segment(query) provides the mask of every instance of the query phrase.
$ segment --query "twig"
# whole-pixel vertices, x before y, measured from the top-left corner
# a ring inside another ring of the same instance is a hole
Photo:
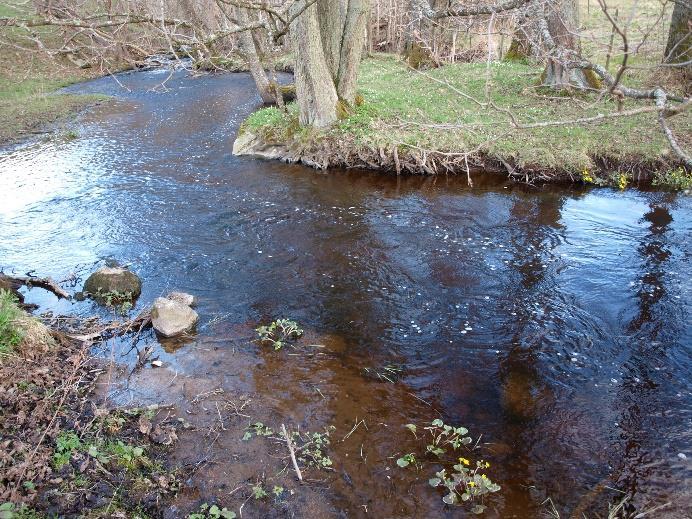
[[[294,468],[299,480],[302,482],[303,480],[302,474],[299,467],[295,456],[295,452],[290,438],[284,424],[281,424],[282,432],[285,438],[289,451],[290,455]]]

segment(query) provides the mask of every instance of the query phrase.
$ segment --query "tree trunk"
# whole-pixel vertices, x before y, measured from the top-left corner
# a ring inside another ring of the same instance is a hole
[[[322,127],[331,125],[355,103],[357,74],[365,42],[367,11],[369,7],[368,0],[318,0],[300,14],[293,23],[290,30],[296,55],[295,78],[300,124]],[[294,5],[293,9],[300,10],[304,4],[300,2]]]
[[[578,0],[551,0],[546,7],[547,11],[542,21],[544,42],[551,52],[541,79],[542,85],[559,89],[572,88],[588,89],[600,86],[595,76],[590,72],[568,66],[568,62],[577,60],[580,55],[580,41],[577,33],[579,23]]]
[[[276,103],[276,98],[264,69],[262,65],[257,51],[257,47],[251,31],[242,31],[240,35],[241,50],[246,61],[261,98],[264,104],[272,104]],[[248,23],[248,16],[244,9],[236,8],[236,15],[240,24],[244,24]]]
[[[510,61],[523,61],[529,59],[532,55],[532,50],[531,39],[535,33],[535,30],[532,30],[529,16],[520,16],[517,22],[510,46],[504,58]]]
[[[664,61],[668,63],[685,63],[692,60],[692,0],[676,0],[672,15],[670,29],[664,57]]]

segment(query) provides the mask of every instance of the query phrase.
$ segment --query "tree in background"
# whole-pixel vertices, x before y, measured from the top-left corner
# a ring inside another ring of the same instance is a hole
[[[675,0],[664,58],[664,62],[675,64],[684,64],[688,69],[692,68],[692,1],[688,0]]]

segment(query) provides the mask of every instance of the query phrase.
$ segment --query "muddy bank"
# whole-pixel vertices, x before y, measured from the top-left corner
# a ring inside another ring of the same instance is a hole
[[[660,174],[683,167],[683,163],[674,157],[652,161],[634,153],[629,158],[602,156],[591,156],[591,161],[597,166],[588,172],[578,173],[567,163],[564,168],[547,167],[538,163],[518,165],[513,157],[492,156],[477,149],[467,153],[428,150],[412,145],[375,147],[360,143],[354,138],[341,134],[337,136],[322,135],[291,137],[278,137],[271,128],[263,128],[256,132],[245,130],[241,128],[233,144],[233,154],[239,156],[251,156],[293,164],[300,164],[317,169],[339,168],[375,170],[390,174],[427,175],[456,175],[465,178],[470,185],[481,175],[488,174],[502,175],[512,180],[529,184],[553,183],[560,184],[574,183],[619,187],[628,185],[647,186]]]

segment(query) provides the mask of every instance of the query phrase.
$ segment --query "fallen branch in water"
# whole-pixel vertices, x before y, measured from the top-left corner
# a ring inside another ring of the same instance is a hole
[[[294,468],[299,480],[302,482],[303,480],[302,474],[299,467],[295,456],[295,452],[293,447],[292,442],[284,424],[281,424],[282,432],[285,438],[289,451],[290,455]]]
[[[106,324],[95,328],[82,334],[67,334],[69,338],[83,342],[92,342],[126,334],[135,331],[137,335],[146,327],[151,324],[151,318],[150,309],[146,308],[139,313],[135,318],[124,322],[112,321]]]
[[[42,288],[51,292],[59,298],[70,299],[71,296],[50,277],[42,278],[31,276],[10,276],[0,273],[0,282],[5,281],[18,288],[21,286],[25,286],[30,287],[34,286]]]

